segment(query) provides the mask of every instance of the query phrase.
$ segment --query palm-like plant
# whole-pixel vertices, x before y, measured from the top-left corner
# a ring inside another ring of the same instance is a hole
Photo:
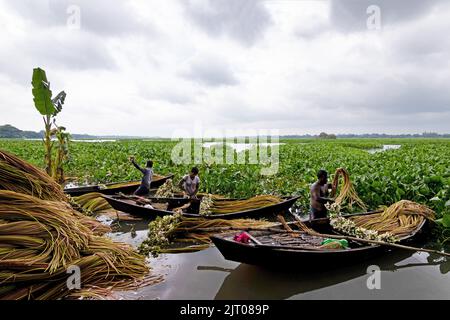
[[[64,182],[64,178],[62,165],[68,154],[68,148],[69,134],[65,132],[65,128],[63,127],[56,126],[55,119],[56,115],[61,112],[66,96],[66,92],[62,91],[52,99],[52,92],[50,89],[50,83],[47,79],[45,71],[40,68],[35,68],[33,71],[32,82],[32,90],[34,103],[36,108],[43,117],[45,128],[44,142],[45,150],[45,168],[47,173],[60,183]],[[58,152],[53,160],[52,153],[54,145],[52,141],[52,137],[56,137],[58,142]]]

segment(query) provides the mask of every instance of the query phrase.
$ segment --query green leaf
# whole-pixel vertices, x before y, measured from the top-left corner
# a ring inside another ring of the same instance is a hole
[[[39,68],[35,68],[33,71],[32,82],[33,87],[32,92],[36,109],[43,115],[51,115],[55,113],[56,109],[51,99],[52,93],[50,89],[50,85],[47,79],[45,71]]]
[[[56,116],[60,111],[61,113],[62,107],[63,105],[66,97],[66,93],[63,91],[61,91],[56,97],[52,99],[52,102],[56,110],[55,111],[52,116]]]
[[[446,215],[445,213],[442,219],[442,223],[444,227],[449,228],[450,228],[450,214],[447,213]]]

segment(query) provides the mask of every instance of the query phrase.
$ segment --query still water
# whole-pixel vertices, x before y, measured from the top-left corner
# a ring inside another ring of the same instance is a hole
[[[368,149],[367,152],[371,154],[378,153],[376,152],[381,152],[389,150],[396,150],[402,147],[400,146],[402,145],[383,145],[383,147],[381,148]]]
[[[134,292],[117,293],[117,297],[123,299],[279,299],[450,299],[450,260],[423,253],[415,253],[407,251],[396,251],[379,258],[362,262],[357,265],[337,269],[332,266],[322,272],[308,272],[283,269],[273,270],[225,260],[215,247],[195,253],[163,254],[156,258],[148,258],[153,273],[164,275],[165,281],[156,285],[142,288]],[[138,246],[146,237],[147,220],[136,222],[121,222],[121,231],[111,234],[111,238]],[[367,284],[371,275],[366,272],[370,265],[378,266],[380,270],[380,289],[368,289]],[[130,231],[133,227],[136,232],[134,238]]]

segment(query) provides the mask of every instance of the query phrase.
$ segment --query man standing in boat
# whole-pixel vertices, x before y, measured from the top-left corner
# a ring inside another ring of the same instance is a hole
[[[130,157],[131,162],[138,170],[142,172],[143,176],[141,181],[141,185],[138,188],[134,193],[134,195],[140,196],[144,196],[149,194],[150,190],[150,185],[152,180],[153,174],[153,162],[151,161],[147,161],[146,168],[141,168],[136,162],[134,157]]]
[[[185,192],[188,197],[192,199],[196,199],[199,188],[200,180],[198,176],[199,171],[197,167],[193,167],[191,170],[190,174],[186,175],[181,179],[179,183],[179,187]]]
[[[328,184],[328,175],[327,171],[323,170],[319,170],[317,176],[318,180],[313,184],[310,189],[311,197],[310,204],[311,208],[310,211],[310,219],[314,219],[323,218],[327,217],[327,210],[325,204],[329,202],[334,202],[334,200],[328,197],[330,195],[329,191],[330,187],[332,189],[331,196],[335,196],[334,195],[336,191],[336,186]]]

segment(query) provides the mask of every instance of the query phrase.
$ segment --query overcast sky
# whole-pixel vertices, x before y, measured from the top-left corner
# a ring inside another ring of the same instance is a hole
[[[194,135],[194,127],[200,126],[205,130],[279,129],[282,134],[331,132],[338,133],[358,133],[377,132],[393,133],[450,132],[450,0],[342,0],[338,1],[272,0],[127,0],[0,0],[0,124],[8,123],[25,130],[42,130],[42,121],[33,105],[30,82],[33,68],[39,66],[46,70],[54,95],[64,89],[68,95],[59,120],[70,132],[109,135],[172,136],[177,129]],[[376,16],[366,11],[370,4],[377,4],[381,11],[380,30],[367,26],[367,20]],[[77,17],[75,4],[80,10],[80,27],[76,28]]]

